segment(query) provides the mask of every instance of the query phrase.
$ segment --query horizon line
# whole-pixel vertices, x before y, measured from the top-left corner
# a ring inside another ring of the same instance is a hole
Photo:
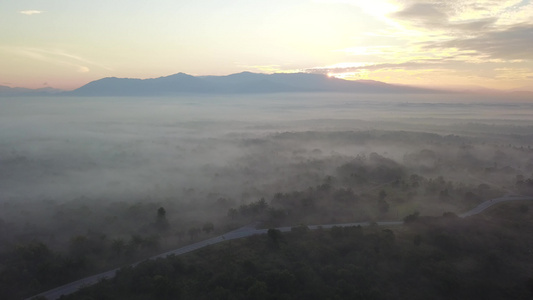
[[[315,75],[347,81],[360,82],[369,82],[384,83],[389,85],[407,87],[426,89],[431,89],[440,91],[451,92],[477,93],[481,94],[489,92],[516,93],[526,92],[529,93],[533,93],[533,87],[517,87],[509,89],[504,89],[490,88],[485,86],[473,85],[431,85],[417,85],[394,83],[370,79],[351,79],[341,78],[334,75],[310,72],[299,71],[297,72],[271,72],[273,73],[254,72],[245,70],[240,72],[221,75],[195,75],[183,72],[172,73],[172,74],[155,77],[127,77],[107,76],[92,80],[73,89],[64,89],[56,88],[47,85],[39,88],[30,88],[19,86],[11,86],[7,83],[0,84],[0,87],[7,87],[13,89],[26,89],[31,90],[52,89],[64,92],[74,91],[92,82],[108,78],[125,79],[134,79],[145,80],[163,78],[172,76],[182,74],[194,77],[223,77],[245,73],[266,75],[285,74],[306,74]]]

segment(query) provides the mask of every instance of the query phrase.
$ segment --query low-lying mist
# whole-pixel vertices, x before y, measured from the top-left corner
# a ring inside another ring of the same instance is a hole
[[[0,293],[19,299],[88,275],[131,263],[159,253],[252,223],[268,228],[304,224],[326,224],[365,221],[401,220],[407,216],[434,216],[459,214],[488,199],[509,194],[533,194],[533,103],[518,99],[456,94],[412,95],[273,94],[257,96],[185,96],[174,98],[0,98],[0,245]]]
[[[461,102],[465,95],[438,95],[439,99],[431,95],[399,96],[395,97],[368,95],[281,95],[269,96],[207,97],[157,98],[153,99],[131,98],[2,99],[0,149],[2,203],[11,199],[32,199],[47,198],[63,201],[82,196],[128,199],[151,195],[156,187],[160,196],[173,196],[185,189],[228,194],[234,197],[242,193],[244,188],[259,188],[277,181],[285,182],[295,175],[297,165],[303,161],[334,156],[347,156],[375,152],[400,160],[419,146],[399,138],[396,144],[391,141],[375,143],[369,139],[365,142],[336,137],[333,132],[377,130],[431,132],[439,134],[480,135],[493,143],[499,142],[496,130],[500,132],[502,142],[532,144],[522,136],[532,131],[533,103],[503,103],[491,101]],[[514,134],[521,134],[517,140],[512,140]],[[300,187],[309,184],[293,182]],[[324,175],[331,170],[321,169]],[[318,136],[308,132],[322,132]],[[282,133],[292,133],[293,138]]]
[[[507,192],[519,175],[527,179],[533,172],[533,104],[522,99],[503,99],[460,94],[410,95],[274,94],[258,96],[214,97],[185,96],[172,98],[2,98],[0,116],[0,189],[1,221],[14,229],[18,223],[41,228],[56,216],[58,207],[88,206],[92,210],[105,207],[99,214],[118,215],[108,208],[111,203],[120,203],[125,207],[138,203],[166,206],[171,217],[184,221],[223,218],[229,209],[264,199],[272,205],[273,195],[305,190],[322,184],[331,177],[339,188],[353,189],[358,198],[373,197],[392,180],[399,180],[414,175],[426,178],[441,178],[445,185],[452,181],[467,185],[494,184],[493,191]],[[456,211],[468,206],[449,201],[435,205],[422,195],[406,194],[395,198],[399,204],[385,216],[364,208],[350,218],[400,218],[418,208],[427,212]],[[343,178],[352,176],[363,169],[369,177],[359,181]],[[385,165],[399,171],[391,176],[371,170],[381,170]],[[94,225],[76,226],[81,233]],[[357,211],[359,203],[351,206]]]

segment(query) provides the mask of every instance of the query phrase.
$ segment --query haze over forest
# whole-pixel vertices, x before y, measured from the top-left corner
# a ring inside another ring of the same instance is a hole
[[[460,214],[485,200],[510,194],[531,195],[533,187],[533,104],[522,97],[512,99],[507,95],[441,94],[269,93],[265,94],[197,95],[161,97],[2,97],[1,101],[0,124],[4,130],[0,134],[2,210],[0,220],[2,255],[8,261],[3,270],[5,294],[30,296],[21,290],[39,292],[67,282],[66,270],[77,276],[86,275],[225,232],[258,220],[263,228],[304,224],[325,224],[364,221],[397,220],[418,212],[425,216],[439,216],[445,213]],[[53,263],[64,271],[14,272],[24,264],[29,271],[40,265],[25,260],[24,251],[37,251],[33,247],[45,247],[68,260]],[[160,207],[164,209],[164,224],[157,218]],[[28,280],[37,280],[31,289],[25,284]]]
[[[56,299],[63,293],[71,299],[328,299],[525,299],[533,295],[533,200],[533,3],[529,0],[372,1],[346,0],[279,0],[115,1],[19,0],[3,4],[0,14],[0,219],[0,299]],[[66,283],[121,267],[116,276],[79,291]],[[162,257],[160,253],[217,240],[200,251],[185,255]],[[229,242],[227,232],[259,232],[268,233]],[[494,205],[474,216],[462,214],[482,204]],[[361,221],[369,227],[351,226]],[[56,294],[42,293],[57,287]],[[330,224],[325,228],[307,226]]]
[[[272,159],[256,161],[265,165],[252,167],[267,173],[279,167],[289,168],[292,156],[307,160],[325,156],[369,154],[373,152],[387,155],[401,163],[405,155],[424,149],[428,141],[406,146],[386,145],[375,148],[355,138],[345,141],[337,141],[344,146],[335,145],[326,139],[314,137],[312,133],[359,132],[402,131],[435,133],[444,137],[467,133],[469,137],[484,129],[483,135],[496,135],[499,131],[491,131],[493,126],[509,133],[510,137],[493,136],[493,144],[505,144],[515,134],[520,134],[511,144],[518,146],[529,146],[532,112],[530,102],[503,103],[499,97],[484,97],[473,95],[432,95],[433,102],[428,102],[425,94],[392,95],[310,94],[277,94],[259,96],[189,96],[174,98],[54,98],[2,99],[2,126],[9,129],[2,132],[2,160],[11,167],[5,170],[4,195],[40,194],[42,190],[67,199],[64,189],[78,191],[68,196],[82,196],[85,192],[104,196],[100,190],[127,191],[129,186],[139,192],[140,185],[148,189],[158,185],[162,187],[171,184],[186,188],[188,182],[195,188],[201,187],[212,189],[210,184],[196,183],[211,179],[212,174],[220,174],[218,186],[244,183],[220,172],[223,168],[233,169],[235,164],[247,169],[246,160],[255,160],[262,155],[275,155]],[[313,137],[296,145],[271,144],[270,140],[280,135],[299,132],[306,133]],[[257,181],[247,179],[252,185],[260,185],[259,181],[275,180],[286,181],[280,173],[266,176]],[[290,156],[280,161],[273,159],[282,154]],[[232,197],[244,191],[233,190]],[[33,184],[31,189],[26,188],[29,181]],[[513,168],[525,167],[520,163]],[[304,157],[297,157],[300,150]]]

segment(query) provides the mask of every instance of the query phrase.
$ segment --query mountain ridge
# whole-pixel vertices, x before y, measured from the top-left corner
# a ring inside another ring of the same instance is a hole
[[[66,91],[62,90],[56,89],[50,87],[46,87],[42,88],[34,89],[15,87],[0,85],[0,96],[47,96],[56,95]]]
[[[144,79],[107,77],[93,81],[79,88],[63,94],[73,96],[166,96],[178,94],[253,94],[299,92],[332,92],[355,93],[418,93],[441,92],[436,90],[405,86],[394,85],[376,81],[352,81],[330,77],[321,74],[301,73],[278,73],[270,74],[246,72],[220,76],[209,75],[205,76],[194,76],[183,73],[178,73],[161,77]]]
[[[76,89],[69,91],[48,87],[33,89],[0,85],[0,97],[36,96],[169,96],[183,94],[255,94],[278,93],[310,93],[323,92],[386,94],[398,93],[403,94],[438,93],[490,93],[507,94],[517,96],[531,96],[533,92],[525,88],[520,88],[509,90],[495,90],[481,87],[475,88],[455,88],[423,87],[398,84],[393,84],[372,80],[347,80],[314,73],[275,73],[271,74],[243,71],[243,72],[226,75],[210,75],[194,76],[181,72],[165,76],[144,79],[136,78],[104,77],[90,82]]]
[[[0,96],[85,96],[89,97],[108,96],[168,96],[184,94],[256,94],[279,93],[307,93],[328,92],[351,93],[380,93],[384,94],[399,93],[442,93],[443,90],[391,84],[372,80],[345,80],[320,74],[306,73],[277,73],[269,74],[244,71],[243,72],[220,76],[214,75],[195,76],[180,72],[165,76],[144,79],[136,78],[105,77],[90,82],[74,90],[67,91],[50,88],[31,89],[0,86]]]

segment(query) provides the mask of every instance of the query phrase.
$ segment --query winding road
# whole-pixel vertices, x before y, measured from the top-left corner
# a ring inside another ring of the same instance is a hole
[[[148,259],[164,258],[170,255],[181,255],[214,244],[230,240],[243,238],[255,235],[267,233],[268,229],[255,229],[260,223],[254,223],[216,237],[192,244],[170,251],[152,257]],[[31,297],[26,300],[39,296],[51,300],[59,299],[63,295],[67,295],[75,292],[80,288],[92,285],[103,279],[108,279],[114,277],[118,268],[109,271],[84,278]],[[533,200],[533,197],[508,195],[501,197],[488,200],[480,204],[474,208],[458,216],[462,218],[478,214],[488,208],[501,202],[516,201]],[[371,222],[358,222],[356,223],[333,224],[321,225],[311,225],[306,227],[312,230],[320,228],[328,229],[335,226],[339,227],[358,226],[369,226]],[[404,221],[381,221],[376,223],[380,226],[402,225]],[[275,228],[283,232],[291,231],[292,227],[280,227]],[[133,266],[141,262],[138,262],[133,264]]]

